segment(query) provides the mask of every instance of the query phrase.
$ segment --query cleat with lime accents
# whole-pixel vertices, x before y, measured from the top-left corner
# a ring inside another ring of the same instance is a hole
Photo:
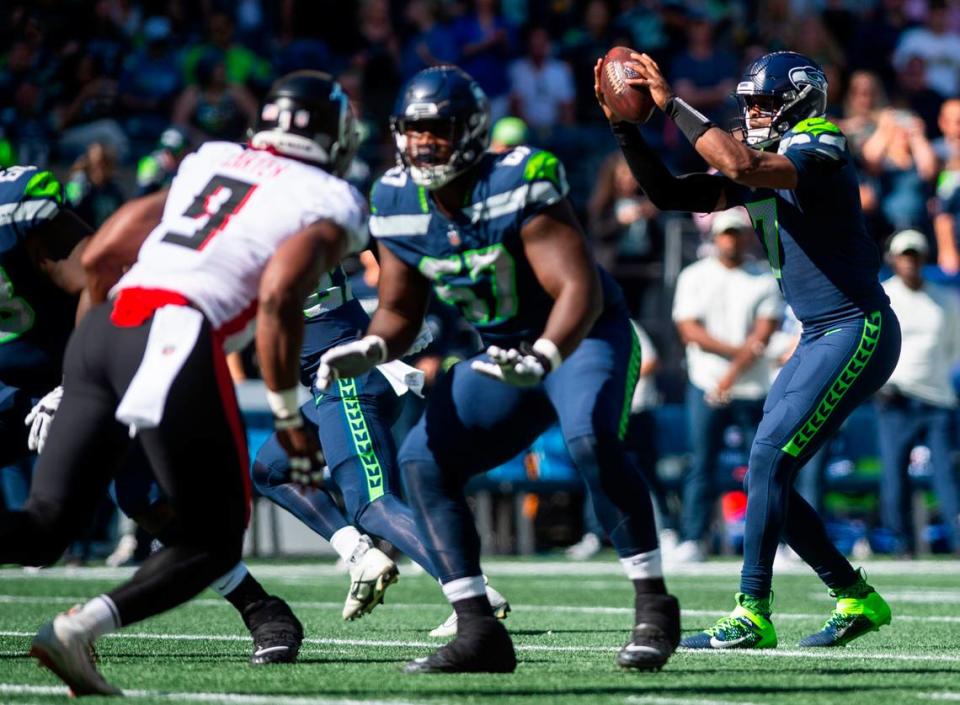
[[[819,632],[806,637],[799,642],[800,647],[831,647],[844,646],[854,640],[891,623],[892,613],[889,605],[866,581],[866,574],[860,568],[858,581],[849,587],[830,591],[830,595],[837,599],[837,606]]]
[[[736,593],[737,606],[730,615],[722,618],[712,627],[698,634],[686,638],[681,641],[680,647],[692,649],[756,649],[775,648],[778,642],[775,629],[769,618],[771,600],[763,600],[740,593]]]

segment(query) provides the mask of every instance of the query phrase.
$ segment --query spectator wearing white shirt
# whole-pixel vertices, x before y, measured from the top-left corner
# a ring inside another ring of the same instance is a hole
[[[527,56],[516,61],[510,66],[511,102],[511,113],[520,117],[534,130],[548,130],[560,124],[572,124],[574,120],[575,87],[569,65],[565,62],[551,57],[550,36],[545,28],[537,27],[530,30]]]
[[[925,61],[927,84],[945,98],[954,96],[960,93],[960,35],[950,29],[948,22],[948,13],[945,0],[931,0],[925,26],[909,29],[903,33],[895,51],[892,62],[895,67],[901,70],[912,57],[920,57]]]
[[[882,521],[898,540],[898,551],[911,555],[916,550],[911,509],[908,469],[912,447],[924,439],[930,450],[934,488],[944,522],[948,527],[948,539],[953,550],[960,548],[957,539],[957,520],[960,513],[960,494],[952,462],[955,432],[957,398],[951,383],[951,368],[960,358],[960,301],[955,292],[924,280],[921,268],[929,252],[926,237],[915,229],[898,232],[891,240],[889,250],[895,275],[882,284],[901,323],[903,340],[899,362],[888,382],[877,396],[878,431],[883,470],[881,489]]]
[[[673,320],[685,345],[689,383],[686,397],[690,441],[693,453],[692,463],[684,478],[680,544],[672,557],[675,562],[695,562],[705,559],[701,542],[708,529],[716,498],[714,483],[715,462],[722,447],[724,429],[733,423],[741,428],[749,446],[762,415],[764,400],[770,386],[769,364],[762,356],[771,337],[778,327],[785,307],[775,279],[766,267],[746,259],[746,253],[755,234],[745,212],[737,207],[716,215],[711,224],[716,254],[697,261],[682,271],[678,279],[673,309]]]

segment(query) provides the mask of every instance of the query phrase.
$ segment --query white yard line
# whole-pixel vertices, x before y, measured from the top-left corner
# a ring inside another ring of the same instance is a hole
[[[488,560],[484,562],[485,572],[491,577],[529,576],[542,577],[569,576],[623,576],[622,569],[617,561],[593,562]],[[115,580],[127,578],[134,572],[135,568],[108,568],[104,567],[78,568],[56,567],[30,572],[17,568],[0,569],[0,580],[32,579],[36,577],[65,578],[84,580]],[[862,565],[870,575],[892,575],[953,576],[960,575],[960,561],[940,560],[892,561],[868,561]],[[253,571],[258,577],[275,579],[345,577],[345,573],[327,562],[298,564],[273,563],[254,566]],[[666,566],[667,576],[680,578],[727,577],[740,575],[740,563],[736,561],[713,561],[699,564]],[[810,575],[810,570],[805,564],[776,565],[777,575]]]
[[[370,705],[375,702],[385,705],[413,705],[412,703],[394,700],[372,699],[367,700],[335,698],[293,696],[285,694],[251,694],[200,692],[170,692],[133,689],[123,689],[123,695],[132,698],[146,698],[185,702],[225,703],[243,705],[275,705],[279,702],[292,705]],[[0,693],[32,695],[70,695],[66,686],[43,686],[20,684],[0,683]]]
[[[633,615],[634,609],[629,607],[562,605],[531,605],[511,603],[512,609],[518,612],[556,612],[584,614]],[[35,604],[65,606],[86,601],[90,596],[33,596],[0,594],[0,604]],[[960,616],[901,615],[898,611],[894,618],[898,621],[951,624],[960,622]],[[322,601],[287,601],[293,609],[342,609],[342,603]],[[827,615],[827,611],[819,613],[775,613],[775,619],[788,621],[823,620]],[[405,603],[391,602],[386,609],[415,610],[420,611],[433,608],[440,610],[450,609],[441,603],[434,605],[415,603]],[[682,609],[683,616],[712,618],[726,615],[728,611],[714,610]],[[198,606],[231,607],[227,600],[215,598],[197,598],[186,604]]]
[[[645,695],[641,696],[631,696],[627,697],[626,702],[631,704],[640,705],[757,705],[759,704],[738,700],[721,700],[705,699],[698,697],[687,698],[652,695]]]
[[[798,650],[780,649],[758,650],[697,650],[681,649],[677,652],[691,657],[701,655],[724,658],[775,658],[780,657],[831,660],[865,660],[960,663],[960,655],[950,654],[921,654],[862,652],[847,650],[840,652],[833,650]],[[249,642],[249,636],[241,635],[177,634],[165,633],[122,632],[106,635],[106,638],[140,640]],[[440,642],[328,638],[306,638],[303,643],[321,645],[375,647],[414,648],[437,648]],[[519,644],[514,647],[519,651],[540,652],[588,653],[616,652],[620,646],[566,646],[531,644]],[[0,637],[33,637],[33,632],[5,630],[0,632]]]

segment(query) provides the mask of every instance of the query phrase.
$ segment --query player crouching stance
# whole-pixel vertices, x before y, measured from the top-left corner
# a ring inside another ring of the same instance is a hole
[[[708,630],[685,639],[681,645],[696,649],[771,648],[778,644],[772,621],[772,564],[781,536],[817,572],[838,604],[821,631],[803,639],[800,646],[819,647],[841,646],[890,622],[891,608],[833,545],[818,514],[792,487],[796,474],[859,404],[881,387],[895,368],[900,348],[900,328],[878,279],[881,252],[863,224],[856,169],[841,131],[824,118],[828,87],[822,70],[810,58],[791,52],[775,52],[761,57],[747,68],[736,90],[742,109],[743,141],[739,141],[672,94],[655,62],[648,55],[634,54],[631,66],[639,76],[626,82],[649,89],[656,104],[670,116],[700,154],[721,175],[690,174],[677,178],[670,174],[633,124],[622,121],[605,103],[600,87],[599,61],[595,70],[595,91],[638,183],[660,209],[706,212],[742,205],[748,210],[786,300],[804,326],[801,341],[770,390],[751,451],[745,483],[748,495],[741,585],[735,610]]]
[[[362,340],[334,347],[321,358],[317,384],[323,388],[405,353],[419,330],[432,286],[439,298],[456,306],[489,346],[486,353],[456,365],[431,394],[425,414],[403,443],[398,455],[417,525],[459,621],[458,636],[432,655],[409,662],[407,672],[512,672],[517,662],[509,635],[490,610],[480,566],[480,542],[463,491],[467,479],[513,457],[559,418],[568,449],[589,486],[592,501],[636,589],[636,628],[617,660],[624,667],[659,669],[676,648],[680,636],[678,602],[665,592],[650,495],[638,471],[627,460],[621,441],[639,368],[639,351],[618,286],[594,264],[566,196],[568,188],[562,166],[552,154],[522,147],[503,155],[488,154],[489,110],[486,96],[473,79],[458,68],[446,65],[418,72],[404,88],[392,126],[403,165],[387,172],[373,187],[370,230],[380,243],[379,305]]]
[[[250,505],[249,461],[242,424],[223,350],[252,327],[255,312],[257,351],[282,444],[300,478],[311,479],[320,472],[316,439],[305,432],[294,392],[303,327],[302,302],[346,251],[358,251],[366,242],[363,198],[339,176],[351,160],[355,143],[350,109],[340,87],[325,74],[302,72],[280,80],[302,80],[310,89],[312,102],[293,111],[280,100],[262,105],[261,121],[280,133],[269,151],[213,141],[185,159],[169,191],[130,203],[91,242],[84,256],[88,288],[96,305],[79,325],[68,345],[64,367],[64,395],[36,469],[29,499],[22,511],[0,514],[0,561],[33,564],[55,561],[104,491],[136,434],[160,488],[176,517],[163,549],[151,555],[130,581],[43,626],[33,641],[32,654],[64,680],[76,695],[121,693],[98,673],[91,659],[91,646],[99,636],[181,605],[239,562]]]

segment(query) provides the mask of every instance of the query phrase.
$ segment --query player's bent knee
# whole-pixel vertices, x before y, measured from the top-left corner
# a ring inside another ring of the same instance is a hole
[[[750,488],[760,482],[768,482],[779,479],[784,480],[790,476],[795,461],[793,457],[784,452],[780,447],[764,441],[755,441],[751,450],[749,461],[749,469],[743,480],[745,490],[749,492]]]

